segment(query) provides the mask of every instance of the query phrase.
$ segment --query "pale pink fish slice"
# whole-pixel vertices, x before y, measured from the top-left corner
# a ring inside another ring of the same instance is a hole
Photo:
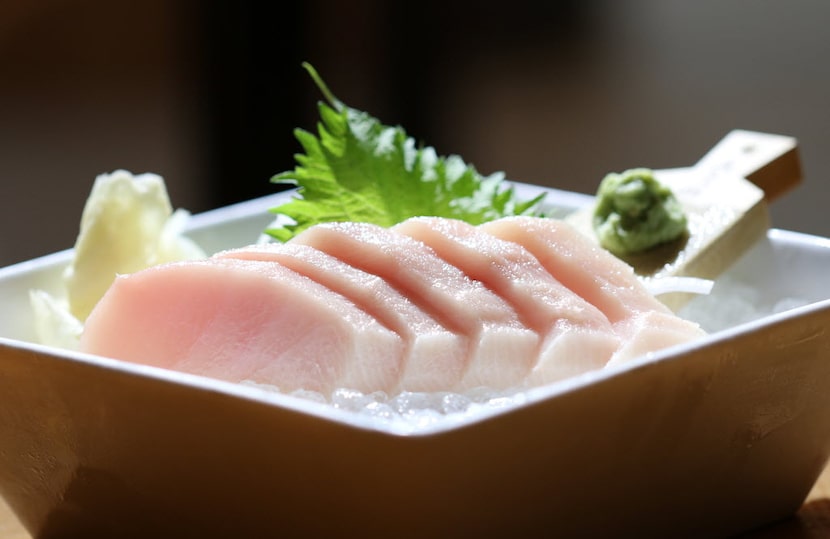
[[[89,316],[81,341],[81,349],[86,352],[142,364],[158,366],[236,382],[248,380],[277,386],[284,391],[307,389],[328,395],[335,388],[346,387],[364,391],[389,390],[397,384],[403,355],[403,344],[400,338],[344,297],[293,271],[274,263],[225,259],[211,259],[162,265],[118,278]]]
[[[634,357],[635,350],[643,353],[690,341],[705,335],[698,325],[678,317],[667,307],[647,291],[630,266],[589,240],[574,227],[560,220],[521,216],[504,218],[481,225],[482,230],[502,239],[520,244],[533,254],[548,271],[563,284],[600,309],[614,325],[617,332],[625,341],[615,360]]]
[[[217,253],[214,257],[268,261],[281,264],[346,297],[387,327],[401,336],[406,347],[404,364],[396,391],[437,391],[445,389],[436,373],[462,370],[467,360],[468,338],[449,330],[378,276],[364,271],[311,246],[294,243],[269,243],[238,248]]]
[[[636,313],[629,319],[618,323],[617,327],[618,333],[631,336],[623,342],[623,346],[617,351],[609,361],[608,366],[619,364],[646,354],[679,344],[691,341],[704,335],[703,331],[696,325],[676,315],[653,311]]]
[[[430,217],[419,217],[409,219],[393,227],[394,231],[402,233],[428,245],[443,259],[462,270],[467,276],[481,282],[508,302],[528,326],[544,337],[537,362],[528,379],[528,385],[537,385],[599,368],[605,365],[621,344],[610,323],[603,313],[555,279],[528,250],[517,243],[499,239],[479,228],[459,220]]]
[[[632,311],[656,311],[669,312],[668,308],[648,292],[639,280],[631,267],[586,238],[572,226],[561,220],[522,216],[504,218],[481,225],[482,230],[497,237],[520,244],[533,254],[556,279],[602,311],[612,323],[630,317]]]
[[[379,276],[450,329],[470,338],[467,366],[450,365],[435,373],[447,389],[462,390],[480,386],[506,388],[522,384],[534,364],[540,340],[538,334],[523,325],[514,311],[507,303],[478,282],[468,278],[459,269],[444,261],[423,243],[379,226],[363,223],[327,223],[308,228],[290,241],[313,246],[365,271]]]

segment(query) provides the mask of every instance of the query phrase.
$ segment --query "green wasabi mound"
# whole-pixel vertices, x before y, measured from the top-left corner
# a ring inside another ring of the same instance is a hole
[[[606,249],[619,256],[639,253],[679,238],[687,233],[687,219],[681,206],[670,189],[655,178],[652,170],[645,168],[637,168],[618,173],[610,173],[601,181],[597,194],[597,201],[593,217],[593,227],[601,245]]]

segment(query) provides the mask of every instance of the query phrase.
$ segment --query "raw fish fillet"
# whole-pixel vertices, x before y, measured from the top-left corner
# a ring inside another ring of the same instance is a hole
[[[586,240],[569,224],[549,219],[516,216],[476,227],[454,220],[416,217],[389,229],[362,223],[328,223],[309,228],[285,244],[272,244],[228,250],[206,260],[165,264],[118,278],[88,318],[80,346],[85,352],[234,381],[250,380],[285,390],[308,389],[328,395],[337,387],[392,394],[403,391],[464,391],[480,386],[501,389],[535,386],[631,359],[703,336],[700,327],[678,317],[648,292],[628,265]]]
[[[680,318],[647,291],[630,266],[593,243],[572,226],[563,221],[530,217],[508,217],[480,225],[483,231],[496,237],[520,244],[535,256],[550,274],[571,290],[595,306],[607,316],[622,340],[622,345],[610,360],[611,364],[626,361],[647,352],[690,341],[705,334],[698,325]]]
[[[342,296],[279,264],[264,262],[213,258],[206,260],[165,264],[127,275],[119,276],[88,318],[81,339],[81,349],[99,355],[237,382],[248,380],[277,386],[282,390],[308,389],[326,394],[340,386],[369,391],[394,389],[400,377],[404,348],[401,338]]]

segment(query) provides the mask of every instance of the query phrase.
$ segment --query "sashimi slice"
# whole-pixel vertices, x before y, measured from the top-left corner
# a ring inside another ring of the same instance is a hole
[[[659,312],[642,312],[632,316],[629,320],[618,323],[618,332],[633,336],[624,341],[623,345],[612,357],[609,361],[608,366],[616,365],[644,355],[678,344],[688,342],[703,335],[702,331],[695,325],[677,316]]]
[[[614,358],[624,343],[614,331],[604,332],[582,326],[573,325],[563,320],[558,323],[546,340],[540,353],[539,360],[527,379],[526,387],[534,387],[606,367]]]
[[[444,389],[443,381],[433,373],[453,373],[451,377],[460,378],[467,361],[468,338],[449,330],[378,276],[361,270],[313,247],[296,243],[287,244],[267,243],[228,250],[216,254],[215,257],[276,262],[325,286],[353,301],[356,305],[376,318],[381,323],[402,337],[406,350],[404,354],[405,360],[397,390],[404,391],[436,391]]]
[[[248,380],[290,391],[301,388],[328,394],[337,387],[345,387],[367,392],[394,388],[400,375],[404,347],[400,337],[346,299],[308,278],[275,263],[226,259],[209,260],[166,264],[119,277],[89,315],[80,343],[82,351],[137,363],[146,364],[237,382]]]
[[[630,266],[587,239],[572,226],[561,220],[533,217],[520,216],[499,219],[481,225],[482,230],[499,238],[520,244],[533,254],[556,279],[602,311],[612,323],[630,317],[632,311],[655,311],[670,312],[668,308],[648,292],[638,279]]]
[[[611,363],[636,357],[635,351],[643,353],[694,340],[705,334],[698,325],[680,318],[651,294],[639,280],[630,266],[590,241],[568,223],[554,219],[521,216],[504,218],[480,225],[482,230],[499,238],[520,244],[533,254],[556,279],[602,311],[609,319],[624,342]]]
[[[305,230],[293,238],[290,242],[312,246],[363,270],[381,277],[448,328],[470,338],[470,348],[466,367],[458,371],[436,371],[433,376],[443,379],[444,387],[462,390],[480,386],[507,388],[522,384],[535,363],[540,339],[539,335],[522,324],[514,310],[507,303],[478,282],[468,278],[458,269],[440,258],[427,245],[401,234],[373,224],[349,222],[320,224]]]
[[[599,368],[605,365],[621,344],[610,323],[603,313],[551,276],[531,253],[517,243],[498,239],[479,228],[459,220],[431,217],[409,218],[391,229],[429,245],[443,260],[457,267],[469,277],[482,283],[509,303],[526,324],[544,337],[537,362],[527,381],[532,385],[537,385]]]

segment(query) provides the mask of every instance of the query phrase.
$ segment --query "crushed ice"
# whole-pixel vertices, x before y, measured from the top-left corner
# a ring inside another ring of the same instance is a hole
[[[298,390],[288,393],[290,396],[323,404],[328,404],[337,409],[357,414],[379,425],[391,426],[399,430],[414,432],[450,423],[455,424],[468,421],[494,411],[505,410],[527,401],[527,394],[518,389],[500,391],[487,388],[472,389],[463,393],[447,391],[440,392],[417,392],[405,391],[391,396],[381,391],[368,393],[346,388],[338,388],[328,397],[318,392],[306,390]],[[246,381],[242,384],[274,392],[279,392],[278,388],[250,381]]]
[[[490,411],[507,409],[525,401],[526,395],[518,390],[502,391],[482,388],[462,393],[445,391],[441,392],[410,392],[406,391],[390,396],[383,392],[364,393],[354,390],[341,388],[334,391],[328,402],[335,408],[353,412],[369,418],[376,422],[392,424],[399,428],[403,427],[409,430],[418,430],[430,428],[448,422],[466,421]],[[327,401],[321,395],[314,400]],[[302,392],[300,396],[308,397],[308,392]]]
[[[728,275],[723,275],[718,281],[711,294],[697,296],[677,312],[682,317],[697,322],[705,331],[712,333],[805,305],[810,303],[809,299],[793,296],[780,298],[776,297],[769,297],[761,287],[750,285]]]

